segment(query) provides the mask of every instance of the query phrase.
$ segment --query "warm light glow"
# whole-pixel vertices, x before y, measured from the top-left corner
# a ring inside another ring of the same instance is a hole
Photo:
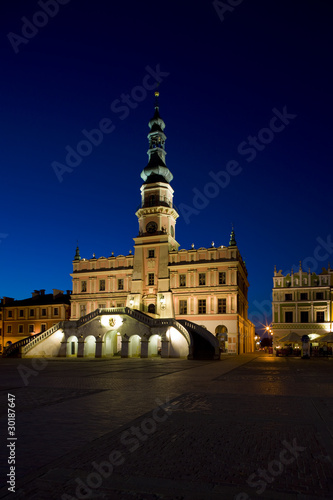
[[[102,326],[112,329],[118,329],[123,323],[123,319],[118,315],[102,315],[101,318],[101,322]],[[111,323],[110,321],[111,319]]]
[[[307,335],[309,336],[310,340],[313,340],[320,337],[321,335],[314,333],[312,334]]]
[[[64,332],[62,330],[58,330],[53,334],[54,336],[54,338],[60,341],[62,341],[64,336]]]

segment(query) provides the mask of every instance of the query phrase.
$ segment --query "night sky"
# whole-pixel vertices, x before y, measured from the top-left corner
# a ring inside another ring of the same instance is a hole
[[[205,0],[131,1],[122,2],[69,0],[35,1],[2,0],[0,7],[1,45],[1,150],[0,296],[28,298],[34,289],[71,289],[72,261],[78,239],[81,256],[87,258],[129,253],[139,229],[135,213],[140,201],[141,172],[147,163],[148,123],[154,112],[154,87],[159,79],[160,113],[166,123],[167,165],[173,174],[174,202],[180,214],[176,227],[176,236],[181,248],[227,245],[233,222],[238,246],[248,268],[250,286],[249,297],[250,318],[258,324],[269,315],[274,264],[284,271],[297,268],[300,259],[315,272],[333,262],[331,238],[332,202],[332,5],[329,1],[283,0],[232,0],[216,3]],[[78,148],[82,156],[65,155]],[[98,128],[104,131],[90,135],[90,130]],[[87,134],[95,144],[87,147]]]

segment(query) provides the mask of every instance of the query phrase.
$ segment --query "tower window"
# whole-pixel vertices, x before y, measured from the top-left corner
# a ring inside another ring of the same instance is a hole
[[[179,286],[181,287],[185,287],[186,285],[186,276],[185,274],[181,274],[179,277]]]
[[[86,281],[82,281],[81,284],[81,292],[86,292],[87,290],[87,283]]]
[[[182,315],[186,315],[187,313],[187,300],[180,300],[179,303],[179,314]]]
[[[149,258],[153,258],[155,257],[155,253],[154,249],[150,249],[152,250],[148,250],[148,256]]]
[[[105,291],[105,281],[103,278],[101,281],[100,279],[99,286],[99,290],[101,291]]]
[[[154,273],[149,273],[148,276],[148,285],[154,285]]]
[[[199,273],[199,285],[205,285],[206,283],[206,274],[204,273]]]
[[[225,314],[226,312],[226,299],[224,298],[222,299],[218,299],[218,313],[221,314]]]
[[[206,299],[199,299],[198,302],[198,314],[206,314]]]
[[[124,288],[124,280],[122,279],[118,279],[118,290],[123,290]]]
[[[226,284],[226,272],[219,272],[219,285]]]

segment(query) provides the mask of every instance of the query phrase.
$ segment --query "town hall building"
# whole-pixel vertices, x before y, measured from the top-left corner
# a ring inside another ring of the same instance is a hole
[[[176,221],[179,215],[173,203],[172,174],[166,164],[165,133],[165,124],[159,113],[159,93],[155,92],[155,112],[149,123],[148,165],[142,170],[141,203],[136,213],[138,220],[138,233],[134,240],[134,251],[123,255],[87,259],[81,258],[78,246],[73,263],[71,305],[71,318],[59,327],[61,341],[58,349],[52,344],[52,355],[67,356],[86,356],[107,357],[117,355],[124,357],[135,356],[145,357],[152,356],[220,359],[221,353],[239,354],[254,351],[254,325],[248,320],[248,272],[238,249],[233,228],[230,237],[229,244],[207,248],[180,249],[176,237]],[[27,342],[21,350],[24,355],[41,355],[43,342],[37,343],[34,349],[30,349]]]

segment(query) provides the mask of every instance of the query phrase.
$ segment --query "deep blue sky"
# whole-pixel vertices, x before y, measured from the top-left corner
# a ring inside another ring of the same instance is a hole
[[[317,251],[318,239],[330,240],[332,213],[332,24],[333,7],[328,1],[284,0],[259,1],[245,0],[220,17],[210,0],[131,1],[122,2],[69,0],[66,5],[59,5],[59,12],[24,43],[9,41],[8,32],[22,36],[23,17],[43,24],[43,17],[35,15],[41,8],[36,1],[2,0],[0,7],[1,59],[0,100],[1,117],[0,152],[1,163],[0,296],[28,297],[34,289],[71,288],[70,274],[77,239],[82,257],[128,254],[139,227],[135,212],[140,201],[141,171],[147,163],[147,124],[153,113],[153,90],[126,116],[111,110],[110,104],[143,83],[147,65],[168,74],[160,85],[160,112],[166,123],[167,164],[174,176],[175,206],[193,206],[194,191],[202,192],[212,179],[209,173],[224,170],[231,159],[238,162],[242,171],[187,222],[182,214],[177,221],[176,236],[182,248],[206,246],[228,244],[231,224],[234,224],[238,246],[247,264],[250,284],[249,307],[253,319],[263,320],[270,300],[274,265],[285,271],[305,258],[315,271],[327,265],[332,249]],[[109,118],[115,127],[71,173],[64,173],[60,184],[51,165],[54,160],[65,164],[66,146],[75,147],[84,137],[81,131],[95,129],[103,118]],[[284,129],[271,137],[260,130],[269,126],[275,109],[281,112],[285,106],[288,114],[296,115]],[[270,141],[252,160],[244,143],[239,153],[239,145],[259,134]]]

